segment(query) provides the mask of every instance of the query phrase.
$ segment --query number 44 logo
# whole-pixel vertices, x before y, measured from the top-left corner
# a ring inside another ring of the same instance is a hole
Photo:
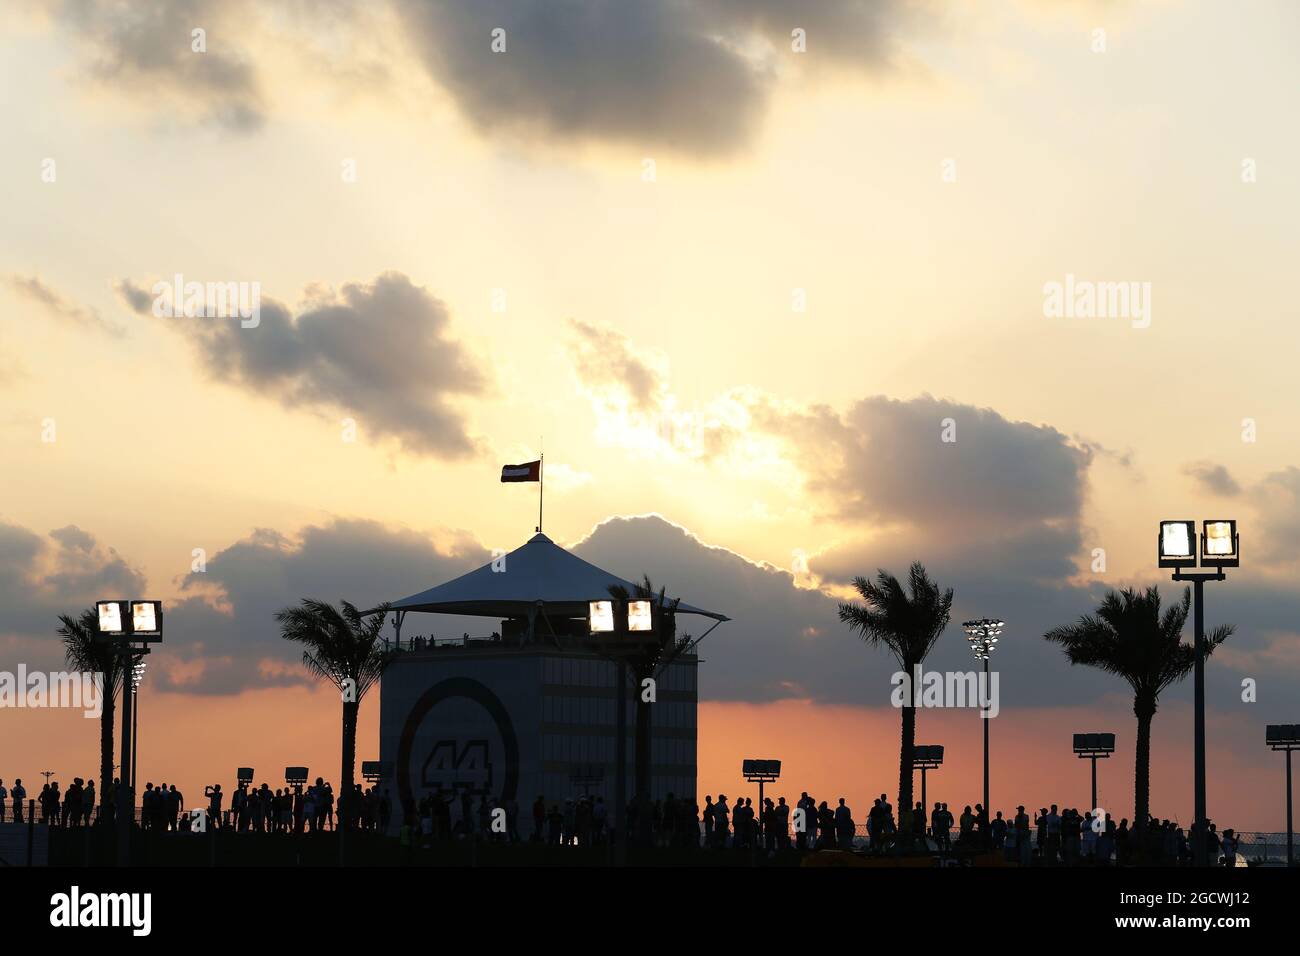
[[[489,758],[489,742],[483,739],[469,740],[460,748],[456,739],[444,739],[435,743],[422,769],[422,781],[425,787],[442,790],[454,790],[463,789],[475,794],[487,793],[492,789],[492,764]]]

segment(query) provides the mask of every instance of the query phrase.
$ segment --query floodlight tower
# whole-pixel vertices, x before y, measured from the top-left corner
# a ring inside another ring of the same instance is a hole
[[[1115,735],[1110,733],[1074,733],[1073,738],[1073,751],[1079,759],[1091,759],[1091,809],[1095,811],[1098,807],[1097,788],[1097,771],[1096,760],[1101,759],[1108,759],[1115,750]]]
[[[607,599],[589,601],[588,627],[592,649],[615,663],[616,703],[614,845],[620,863],[626,859],[626,832],[627,724],[629,665],[631,660],[655,642],[657,620],[651,601],[640,599]],[[638,799],[648,799],[648,794],[640,794]]]
[[[913,768],[921,770],[922,778],[921,791],[923,812],[929,814],[929,807],[927,797],[927,771],[938,769],[944,762],[944,747],[940,745],[915,745],[914,750]]]
[[[120,764],[120,781],[130,789],[134,801],[135,783],[135,690],[143,676],[142,657],[150,652],[148,644],[162,641],[163,613],[162,602],[154,600],[103,600],[96,603],[99,637],[114,644],[126,674],[123,684],[122,719],[122,754]]]
[[[1293,843],[1292,789],[1292,766],[1291,755],[1293,750],[1300,749],[1300,725],[1269,725],[1266,729],[1266,742],[1273,751],[1286,751],[1286,795],[1287,867],[1294,866]]]
[[[770,759],[743,759],[742,764],[742,774],[749,783],[759,783],[759,796],[760,800],[758,814],[760,839],[766,835],[763,821],[764,799],[764,784],[776,781],[780,777],[781,769],[781,761]]]
[[[1158,567],[1174,569],[1173,581],[1192,581],[1194,592],[1194,821],[1193,859],[1196,866],[1207,866],[1207,833],[1206,786],[1204,660],[1206,653],[1204,631],[1203,586],[1206,581],[1226,579],[1223,568],[1239,566],[1239,539],[1235,520],[1205,520],[1200,540],[1201,566],[1214,571],[1189,571],[1197,566],[1195,522],[1188,520],[1160,521],[1158,539]]]
[[[989,774],[989,726],[990,718],[987,711],[991,701],[989,697],[989,657],[995,649],[1005,625],[1002,620],[987,618],[964,622],[962,626],[966,633],[972,651],[977,660],[982,660],[984,677],[982,709],[984,754],[983,755],[983,804],[986,820],[991,820]]]

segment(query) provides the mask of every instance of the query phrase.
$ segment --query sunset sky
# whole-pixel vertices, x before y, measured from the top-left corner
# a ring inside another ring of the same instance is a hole
[[[741,757],[783,757],[786,795],[846,796],[862,818],[873,795],[897,790],[898,713],[888,705],[893,659],[864,645],[835,619],[851,577],[922,560],[957,601],[930,668],[972,669],[959,621],[989,615],[1009,622],[998,655],[1002,712],[993,724],[993,809],[1087,802],[1087,767],[1069,754],[1071,731],[1114,731],[1121,741],[1098,801],[1131,817],[1134,720],[1127,684],[1070,666],[1042,634],[1091,610],[1107,587],[1160,585],[1167,602],[1179,593],[1154,562],[1159,518],[1237,518],[1244,563],[1207,589],[1207,624],[1238,627],[1207,667],[1210,817],[1242,831],[1283,827],[1282,759],[1264,748],[1264,724],[1300,721],[1300,386],[1300,310],[1291,284],[1300,234],[1300,7],[1293,3],[1014,1],[980,3],[730,0],[385,2],[19,0],[0,17],[0,669],[59,667],[56,619],[105,597],[161,597],[168,629],[142,689],[140,779],[173,782],[194,797],[241,765],[338,770],[338,695],[310,681],[270,614],[306,595],[370,606],[427,588],[523,543],[536,523],[535,485],[501,485],[500,465],[546,455],[546,533],[588,560],[733,617],[701,646],[700,793],[741,792]],[[98,727],[70,712],[0,710],[0,779],[97,775]],[[1191,813],[1191,681],[1166,693],[1155,721],[1152,811],[1186,821]],[[930,794],[959,806],[979,799],[980,721],[974,711],[921,712],[917,739],[950,748]],[[261,320],[154,316],[154,284],[178,274],[192,281],[260,283]],[[1045,285],[1077,281],[1150,283],[1150,321],[1046,316]],[[377,695],[363,706],[360,759],[377,750]]]

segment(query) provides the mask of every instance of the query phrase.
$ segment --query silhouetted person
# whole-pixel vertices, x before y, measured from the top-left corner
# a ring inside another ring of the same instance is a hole
[[[546,813],[545,803],[542,795],[538,795],[532,807],[532,814],[534,827],[532,838],[533,842],[539,842],[543,841]]]
[[[851,809],[846,805],[845,798],[841,797],[838,801],[838,805],[834,812],[834,818],[838,844],[841,848],[851,849],[855,830],[855,826],[852,816]]]
[[[182,795],[173,783],[166,791],[164,795],[164,815],[167,828],[175,833],[179,828],[179,819],[183,804]]]
[[[913,846],[918,847],[924,852],[928,852],[925,838],[927,827],[927,814],[923,803],[918,800],[913,809],[911,819],[912,841]]]
[[[1003,818],[1002,811],[997,811],[995,819],[990,823],[990,835],[991,843],[990,845],[993,850],[1001,850],[1004,845],[1008,828],[1007,823]]]
[[[1222,843],[1223,863],[1225,867],[1235,867],[1238,847],[1238,841],[1235,832],[1232,828],[1226,828],[1223,833]]]
[[[1016,832],[1016,844],[1021,865],[1027,866],[1031,863],[1030,820],[1024,806],[1020,805],[1017,809],[1017,814],[1014,820],[1014,825]]]
[[[1052,863],[1056,863],[1061,844],[1061,821],[1057,805],[1052,804],[1046,818],[1047,846],[1047,855]]]
[[[81,824],[83,791],[82,784],[82,778],[76,777],[65,792],[64,797],[64,816],[65,826],[77,827]]]
[[[718,799],[714,806],[714,842],[717,847],[721,848],[726,847],[729,835],[729,810],[725,794],[719,794]]]
[[[786,801],[785,797],[781,796],[778,800],[774,813],[774,823],[777,839],[777,849],[782,850],[789,849],[789,824],[790,808]]]
[[[221,809],[223,797],[220,784],[205,787],[204,796],[208,798],[209,802],[208,814],[209,818],[209,826],[215,829],[221,825]]]
[[[1047,812],[1046,808],[1040,808],[1034,820],[1034,824],[1036,832],[1036,842],[1040,854],[1045,864],[1047,861],[1047,847],[1048,843],[1047,828]]]
[[[832,849],[836,847],[834,814],[825,800],[818,805],[817,816],[819,836],[816,845],[818,849]]]
[[[803,801],[805,809],[805,824],[807,831],[806,845],[808,849],[814,849],[817,843],[818,821],[817,804],[815,798],[805,792]]]
[[[52,822],[56,827],[59,823],[59,816],[61,800],[57,782],[50,784],[46,783],[38,800],[41,806],[42,814],[42,822],[49,826]]]
[[[937,801],[931,813],[931,834],[938,850],[942,851],[950,845],[950,839],[943,804]]]
[[[22,778],[16,778],[11,792],[14,811],[14,822],[19,823],[23,823],[23,803],[26,798],[26,792],[22,785]]]

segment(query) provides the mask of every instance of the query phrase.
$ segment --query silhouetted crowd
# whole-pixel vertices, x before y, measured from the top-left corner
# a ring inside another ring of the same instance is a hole
[[[318,776],[313,784],[298,783],[273,790],[266,782],[255,788],[241,781],[231,796],[229,808],[223,811],[224,794],[219,783],[205,788],[207,821],[222,829],[243,833],[307,833],[346,828],[384,832],[388,828],[392,806],[388,792],[355,784],[350,792],[343,792],[336,798],[332,785]]]
[[[704,805],[669,794],[660,801],[631,800],[625,812],[628,845],[764,851],[850,849],[874,855],[992,853],[1018,865],[1128,865],[1137,861],[1164,866],[1190,865],[1194,859],[1195,826],[1185,829],[1172,821],[1151,817],[1144,831],[1130,826],[1129,820],[1051,804],[1031,814],[1022,805],[1008,818],[999,810],[991,820],[981,804],[966,805],[956,818],[944,801],[927,810],[921,801],[897,814],[884,793],[874,800],[865,820],[865,838],[843,796],[833,806],[804,792],[791,808],[785,797],[765,798],[757,808],[751,799],[706,795]],[[225,809],[221,784],[204,788],[205,807],[187,810],[185,798],[175,785],[146,783],[141,796],[140,825],[143,829],[186,832],[210,827],[244,833],[299,833],[351,828],[388,833],[393,807],[388,790],[358,785],[337,799],[331,784],[318,777],[312,785],[301,783],[276,789],[240,782]],[[520,844],[519,804],[461,790],[428,792],[412,808],[398,834],[403,846],[466,838]],[[583,795],[549,803],[540,794],[532,804],[529,842],[563,846],[604,846],[613,838],[614,817],[601,796]],[[64,789],[50,779],[34,799],[40,822],[55,827],[79,827],[128,810],[133,802],[119,780],[114,779],[114,801],[97,808],[94,781],[77,777]],[[1208,823],[1202,837],[1208,861],[1238,866],[1239,844],[1236,832]],[[24,822],[29,798],[20,778],[8,789],[0,778],[0,821]]]
[[[385,832],[390,823],[392,804],[388,791],[355,785],[351,794],[336,801],[332,786],[319,777],[312,786],[297,785],[273,790],[266,784],[251,789],[242,782],[233,793],[229,808],[223,810],[225,795],[219,783],[204,789],[205,806],[187,808],[185,798],[175,785],[146,783],[140,797],[138,826],[145,830],[189,832],[210,828],[269,833],[335,830],[349,821],[352,828]],[[78,827],[101,821],[111,823],[117,815],[135,814],[130,790],[114,777],[112,791],[113,799],[101,807],[97,805],[94,781],[77,777],[62,791],[57,781],[49,780],[35,798],[34,821],[54,827]],[[27,822],[29,800],[20,778],[9,789],[0,778],[0,822]]]
[[[1129,820],[1052,805],[1030,815],[1022,805],[1008,818],[999,810],[991,821],[981,804],[966,805],[956,817],[945,802],[936,802],[928,811],[920,801],[896,815],[885,793],[875,799],[861,828],[843,796],[832,806],[803,792],[792,808],[783,797],[765,798],[757,808],[751,798],[705,797],[704,805],[669,794],[662,800],[629,802],[626,815],[628,845],[768,851],[847,849],[881,856],[917,853],[947,855],[1000,854],[1005,862],[1028,866],[1128,865],[1140,860],[1153,865],[1190,865],[1194,859],[1190,834],[1173,822],[1152,817],[1144,833],[1130,827]],[[464,838],[520,843],[519,806],[513,799],[500,805],[492,796],[449,791],[425,794],[399,832],[403,846]],[[600,846],[611,840],[615,823],[602,797],[586,795],[548,803],[541,795],[533,802],[528,842],[565,846]],[[1208,861],[1235,867],[1239,854],[1237,835],[1230,829],[1221,833],[1209,822],[1205,836]]]
[[[73,827],[91,824],[96,806],[96,793],[93,780],[87,781],[78,776],[62,793],[58,781],[47,781],[35,799],[39,823],[57,827]],[[14,781],[12,788],[7,788],[0,778],[0,823],[9,820],[20,823],[25,821],[24,814],[28,812],[28,795],[20,777]],[[12,816],[6,816],[6,802],[12,800]]]

